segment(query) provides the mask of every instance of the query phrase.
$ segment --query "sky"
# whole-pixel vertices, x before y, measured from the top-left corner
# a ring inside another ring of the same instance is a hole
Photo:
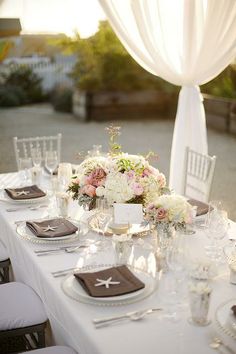
[[[97,29],[99,20],[105,19],[105,15],[97,0],[0,0],[0,17],[20,17],[22,28],[23,29],[22,33],[64,33],[70,36],[72,36],[75,31],[78,31],[83,38],[87,37],[95,33]]]

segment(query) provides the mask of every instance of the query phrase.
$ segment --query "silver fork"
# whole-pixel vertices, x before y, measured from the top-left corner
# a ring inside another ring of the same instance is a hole
[[[104,327],[117,322],[125,319],[128,319],[132,321],[137,321],[143,319],[145,316],[156,312],[162,310],[162,308],[148,308],[150,309],[139,310],[122,314],[121,315],[117,315],[105,318],[98,319],[94,319],[93,322],[95,324],[96,328]]]
[[[11,212],[28,210],[38,210],[38,209],[47,207],[49,205],[38,205],[36,206],[23,207],[11,208],[6,209],[7,212]]]
[[[56,254],[62,252],[71,253],[75,252],[80,249],[90,247],[87,245],[79,245],[81,246],[76,246],[64,247],[55,249],[43,250],[37,250],[33,252],[36,253],[37,256],[41,256],[45,255]]]

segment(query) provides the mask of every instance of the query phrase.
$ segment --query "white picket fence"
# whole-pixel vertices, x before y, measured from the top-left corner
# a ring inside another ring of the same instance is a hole
[[[31,68],[42,80],[42,87],[45,92],[47,92],[54,88],[57,85],[64,85],[68,87],[73,87],[73,80],[67,75],[73,70],[74,63],[46,63],[42,62],[40,63],[27,63],[27,66]],[[14,70],[23,65],[18,63],[13,63],[9,65],[1,65],[1,70],[7,71],[10,68]]]

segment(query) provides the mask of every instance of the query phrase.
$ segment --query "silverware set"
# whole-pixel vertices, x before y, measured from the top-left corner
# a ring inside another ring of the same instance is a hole
[[[45,204],[43,205],[39,205],[24,207],[23,207],[7,208],[6,211],[9,212],[23,211],[26,210],[33,210],[31,211],[37,210],[41,208],[45,208],[49,206]]]
[[[96,319],[98,318],[93,319],[93,322],[96,328],[99,328],[111,325],[124,320],[138,321],[143,319],[145,316],[156,313],[157,312],[162,310],[162,308],[148,308],[150,309],[139,310],[118,315],[107,317]]]
[[[71,253],[76,252],[81,249],[89,247],[89,245],[79,245],[77,246],[71,246],[61,247],[53,249],[37,250],[34,251],[34,252],[37,256],[41,256],[60,253],[66,252],[64,253]]]

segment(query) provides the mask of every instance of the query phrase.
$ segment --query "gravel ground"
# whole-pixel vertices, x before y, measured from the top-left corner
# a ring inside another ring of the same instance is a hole
[[[62,145],[62,161],[79,162],[76,159],[76,152],[90,150],[93,144],[102,144],[106,151],[108,138],[104,128],[110,123],[108,122],[97,122],[81,123],[74,116],[69,114],[55,113],[49,105],[44,104],[8,109],[0,110],[0,173],[15,171],[16,169],[12,138],[13,136],[24,137],[48,135],[54,135],[60,132],[63,134]],[[167,120],[152,120],[146,119],[142,121],[137,121],[131,120],[124,120],[115,122],[122,127],[122,134],[119,140],[122,146],[123,150],[132,153],[145,153],[152,150],[158,153],[159,159],[157,166],[159,170],[168,175],[171,145],[174,122]],[[221,200],[228,211],[230,218],[236,222],[236,136],[228,135],[224,133],[211,130],[208,131],[209,149],[209,153],[217,156],[216,168],[211,199],[217,200]]]

